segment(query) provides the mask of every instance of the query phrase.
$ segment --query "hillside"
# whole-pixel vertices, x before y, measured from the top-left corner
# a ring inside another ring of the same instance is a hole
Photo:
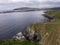
[[[42,45],[60,45],[60,10],[51,10],[46,12],[46,14],[48,14],[49,16],[55,16],[55,21],[54,22],[38,23],[37,24],[31,24],[27,27],[27,31],[26,32],[28,32],[27,35],[31,35],[29,37],[32,37],[33,40],[32,34],[34,36],[34,33],[37,33],[37,37],[40,38],[39,42],[40,42]],[[31,32],[29,33],[29,32]],[[37,39],[37,38],[36,39]]]
[[[8,13],[19,12],[25,12],[36,11],[47,10],[60,10],[60,7],[56,7],[50,8],[38,8],[26,7],[19,7],[21,8],[16,8],[11,10],[1,11],[0,12],[1,13]]]
[[[42,44],[45,45],[60,45],[60,24],[56,23],[40,23],[36,24],[32,24],[27,28],[31,28],[30,29],[35,31],[40,34],[37,36],[41,36],[41,40],[40,43],[42,40]]]

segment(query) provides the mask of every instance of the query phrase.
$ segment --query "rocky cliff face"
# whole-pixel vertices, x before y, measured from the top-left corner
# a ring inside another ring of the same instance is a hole
[[[27,40],[31,40],[39,42],[43,45],[60,45],[60,24],[52,23],[39,23],[37,24],[32,24],[28,26],[26,32],[25,30],[24,35]]]
[[[41,36],[39,34],[37,30],[36,32],[34,28],[33,30],[33,26],[31,29],[30,25],[28,28],[27,26],[27,29],[24,33],[25,38],[28,40],[30,40],[37,41],[37,42],[41,40]]]

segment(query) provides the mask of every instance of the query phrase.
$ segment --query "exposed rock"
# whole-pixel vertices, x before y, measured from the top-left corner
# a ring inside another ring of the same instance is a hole
[[[46,36],[49,36],[49,33],[47,31]]]
[[[41,40],[41,36],[40,38],[38,33],[39,32],[37,32],[29,27],[28,27],[26,31],[24,33],[25,38],[28,40],[30,40],[37,41],[37,42]]]
[[[19,40],[24,40],[25,38],[22,33],[23,32],[20,32],[18,33],[14,36],[13,37],[14,39]]]
[[[47,14],[43,14],[44,17],[48,18],[48,22],[52,22],[55,21],[55,16],[50,16]]]

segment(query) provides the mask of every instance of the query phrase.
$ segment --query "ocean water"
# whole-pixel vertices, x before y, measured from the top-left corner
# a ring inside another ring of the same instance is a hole
[[[0,16],[0,39],[8,39],[13,37],[11,36],[13,36],[19,32],[22,31],[24,31],[29,24],[33,23],[46,22],[47,21],[47,17],[46,19],[43,15],[45,11],[43,10],[41,11],[37,11],[25,12],[20,12],[8,13],[1,13]]]

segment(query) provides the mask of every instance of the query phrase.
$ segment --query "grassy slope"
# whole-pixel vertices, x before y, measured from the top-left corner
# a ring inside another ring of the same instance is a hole
[[[53,23],[57,23],[55,22],[60,23],[60,10],[50,10],[52,11],[47,11],[47,14],[51,16],[55,16],[56,21]]]
[[[30,25],[30,28],[38,32],[39,34],[40,35],[41,35],[43,41],[43,45],[60,45],[59,42],[60,42],[60,36],[59,38],[60,32],[60,24],[52,23],[37,23],[39,24],[34,24]],[[59,41],[57,41],[58,39]],[[47,35],[47,33],[48,33],[48,34]]]
[[[13,40],[9,39],[11,40],[0,40],[0,45],[40,45],[39,43],[32,41],[23,40],[25,41],[16,40]]]
[[[53,22],[41,23],[35,24],[31,24],[30,27],[32,29],[38,31],[38,32],[41,36],[42,37],[43,45],[60,45],[60,10],[51,10],[53,11],[48,11],[47,14],[51,16],[55,16],[55,19],[57,19]]]

